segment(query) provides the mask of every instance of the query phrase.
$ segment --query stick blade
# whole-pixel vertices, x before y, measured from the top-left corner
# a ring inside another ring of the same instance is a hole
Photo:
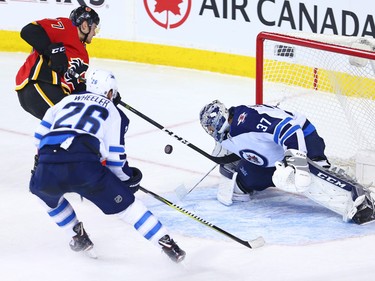
[[[92,247],[91,249],[84,251],[84,254],[88,257],[94,259],[98,259],[98,256],[96,252]]]
[[[182,184],[175,189],[175,193],[180,201],[181,201],[187,196],[188,192],[187,188]]]
[[[265,241],[263,237],[261,236],[257,237],[256,239],[248,241],[249,245],[254,249],[259,248],[265,245]]]

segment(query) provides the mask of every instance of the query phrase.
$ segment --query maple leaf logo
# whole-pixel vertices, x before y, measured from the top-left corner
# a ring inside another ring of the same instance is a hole
[[[175,15],[181,15],[179,6],[177,6],[183,2],[183,0],[156,0],[155,8],[154,12],[163,13],[161,12],[167,11],[167,12],[169,11],[173,13]]]
[[[166,29],[171,29],[176,28],[182,25],[188,18],[190,13],[193,0],[143,0],[146,11],[150,18],[158,25]]]

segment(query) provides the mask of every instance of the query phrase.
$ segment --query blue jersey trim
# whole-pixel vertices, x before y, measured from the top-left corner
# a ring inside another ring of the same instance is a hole
[[[287,138],[288,138],[296,131],[301,128],[299,125],[295,125],[297,126],[294,126],[287,131],[284,135],[280,142],[281,145],[283,145],[283,144]]]
[[[303,129],[303,132],[305,137],[309,135],[315,131],[316,130],[315,126],[310,123],[307,127]]]
[[[51,128],[52,124],[44,120],[43,119],[40,123],[41,125],[49,129]]]
[[[125,151],[126,150],[122,147],[114,146],[110,146],[109,148],[109,152],[111,152],[124,153]]]
[[[121,162],[117,161],[108,161],[107,159],[106,164],[106,166],[109,166],[122,167],[124,163],[124,161],[119,161]]]
[[[46,145],[54,145],[63,143],[64,141],[70,137],[77,135],[75,134],[67,134],[55,135],[51,135],[47,134],[49,135],[44,136],[41,141],[39,145],[39,148],[41,148]]]
[[[290,121],[293,119],[290,117],[289,117],[285,119],[277,125],[275,130],[274,137],[274,141],[276,144],[280,144],[279,143],[278,139],[279,141],[280,133],[281,131],[284,126],[285,125]]]
[[[35,133],[34,135],[34,139],[35,138],[39,140],[41,140],[43,136],[44,135],[38,134],[40,133]]]

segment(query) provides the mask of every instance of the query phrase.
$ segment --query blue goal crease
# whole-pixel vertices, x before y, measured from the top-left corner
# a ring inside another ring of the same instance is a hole
[[[344,222],[341,216],[329,210],[302,196],[287,193],[273,189],[268,189],[253,196],[251,202],[236,203],[229,207],[222,205],[216,198],[217,187],[200,187],[186,197],[182,203],[175,198],[170,200],[196,215],[233,234],[244,239],[251,239],[252,237],[263,236],[268,244],[291,245],[303,245],[315,243],[320,243],[375,234],[375,223],[360,226],[350,222]],[[228,238],[182,214],[161,203],[156,203],[153,198],[145,197],[145,202],[162,223],[175,232],[183,235],[216,240],[227,240]],[[173,193],[161,195],[167,198],[173,198]]]

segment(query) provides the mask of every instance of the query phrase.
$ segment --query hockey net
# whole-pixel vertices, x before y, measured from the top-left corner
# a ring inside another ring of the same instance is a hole
[[[262,104],[279,105],[282,109],[303,113],[315,126],[326,143],[326,154],[335,165],[346,166],[355,171],[356,156],[360,153],[375,152],[375,40],[355,37],[309,34],[302,33],[294,34],[282,34],[262,32],[257,36],[256,71],[256,104]]]

